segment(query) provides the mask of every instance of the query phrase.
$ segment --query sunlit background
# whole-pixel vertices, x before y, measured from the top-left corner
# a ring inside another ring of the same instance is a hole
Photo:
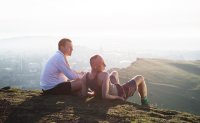
[[[200,1],[196,0],[151,0],[133,1],[135,0],[83,0],[41,0],[19,0],[15,1],[11,0],[0,0],[0,37],[1,39],[5,38],[27,36],[44,36],[67,37],[72,39],[75,44],[82,45],[89,47],[101,46],[106,49],[124,49],[147,50],[147,49],[154,50],[199,50],[200,32]]]
[[[68,58],[71,68],[80,71],[90,71],[89,58],[96,53],[101,54],[105,60],[107,66],[106,70],[114,69],[119,71],[120,79],[122,83],[127,81],[135,75],[140,74],[144,76],[148,87],[149,99],[153,105],[163,108],[167,108],[199,114],[200,114],[200,44],[200,0],[0,0],[0,87],[10,86],[25,89],[40,89],[40,77],[42,69],[48,60],[57,50],[57,43],[62,38],[68,38],[72,40],[74,46],[74,50],[72,56]],[[132,102],[140,103],[140,99],[135,95],[128,100]]]

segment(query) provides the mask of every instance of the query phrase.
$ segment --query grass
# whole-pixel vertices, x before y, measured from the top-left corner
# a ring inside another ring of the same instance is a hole
[[[118,101],[117,100],[113,101],[103,100],[96,98],[87,98],[85,99],[73,96],[67,96],[63,95],[55,96],[44,96],[40,94],[40,91],[31,91],[16,89],[11,89],[9,90],[0,92],[1,99],[0,100],[0,108],[1,112],[0,117],[0,122],[13,122],[17,123],[34,122],[90,122],[110,122],[114,123],[145,122],[150,122],[148,123],[157,122],[192,122],[196,123],[200,122],[200,117],[192,114],[171,110],[153,108],[149,110],[142,109],[140,105],[134,103]]]

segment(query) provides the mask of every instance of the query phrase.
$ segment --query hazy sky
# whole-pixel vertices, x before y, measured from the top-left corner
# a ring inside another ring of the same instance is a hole
[[[186,49],[189,50],[196,49],[194,50],[200,50],[200,0],[123,0],[50,0],[0,0],[0,39],[18,36],[27,36],[31,35],[35,36],[40,35],[48,36],[67,37],[72,39],[76,44],[89,46],[96,45],[108,48],[108,47],[115,48],[141,49],[178,50]]]

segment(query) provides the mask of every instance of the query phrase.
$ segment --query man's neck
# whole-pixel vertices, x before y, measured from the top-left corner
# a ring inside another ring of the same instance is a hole
[[[63,52],[64,51],[59,50],[65,57],[69,56]]]
[[[93,75],[100,73],[101,71],[91,70],[91,74],[95,74]],[[103,72],[104,71],[102,71],[102,72]]]
[[[96,74],[97,72],[98,71],[92,70],[91,69],[91,74]]]

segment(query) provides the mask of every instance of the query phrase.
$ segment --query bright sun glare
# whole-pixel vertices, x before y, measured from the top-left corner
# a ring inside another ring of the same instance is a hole
[[[124,49],[131,49],[133,48],[137,50],[141,49],[144,50],[148,49],[165,50],[199,50],[200,30],[200,1],[196,0],[170,0],[166,1],[156,0],[151,1],[147,0],[143,1],[137,1],[129,0],[125,1],[119,0],[88,0],[84,1],[78,0],[69,1],[65,0],[22,0],[14,1],[8,0],[6,1],[0,0],[0,38],[8,38],[18,36],[43,36],[68,37],[72,38],[77,45],[94,46],[101,46],[108,49],[124,47]]]

